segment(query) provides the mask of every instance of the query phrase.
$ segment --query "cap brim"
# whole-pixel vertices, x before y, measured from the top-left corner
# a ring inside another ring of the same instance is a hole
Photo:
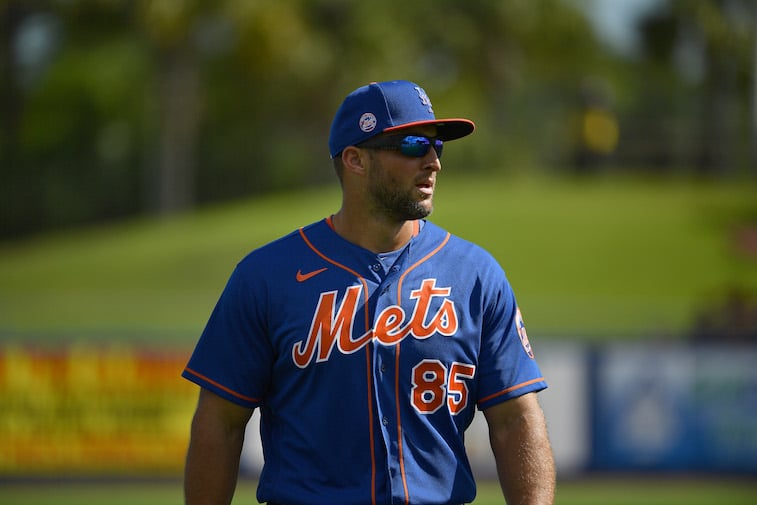
[[[445,141],[458,139],[466,136],[473,132],[475,128],[475,124],[470,120],[458,118],[452,119],[439,119],[419,121],[408,123],[385,129],[384,132],[389,132],[401,130],[419,126],[432,125],[436,126],[437,130],[437,137]]]

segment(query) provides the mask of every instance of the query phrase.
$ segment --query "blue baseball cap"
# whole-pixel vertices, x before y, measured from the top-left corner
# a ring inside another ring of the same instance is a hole
[[[442,140],[454,140],[472,133],[475,127],[474,123],[467,119],[436,119],[431,102],[423,88],[409,81],[397,80],[398,81],[376,82],[360,87],[347,96],[336,113],[331,128],[329,143],[331,158],[337,157],[346,147],[359,144],[378,134],[409,127],[431,124],[437,126],[437,136]]]

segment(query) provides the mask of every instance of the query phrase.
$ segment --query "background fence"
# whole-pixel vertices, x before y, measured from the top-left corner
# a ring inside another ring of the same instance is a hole
[[[636,472],[703,472],[757,475],[757,348],[753,346],[720,346],[616,343],[589,345],[549,341],[537,343],[537,357],[551,386],[539,395],[547,417],[559,472],[564,478],[589,471]],[[43,350],[21,345],[5,345],[0,352],[0,475],[7,477],[95,476],[130,477],[180,476],[188,438],[189,424],[196,400],[197,388],[179,377],[188,356],[186,349],[80,345]],[[479,413],[467,436],[468,452],[477,475],[494,477],[494,466],[483,416]],[[255,477],[262,464],[256,413],[248,430],[242,465],[247,475]]]

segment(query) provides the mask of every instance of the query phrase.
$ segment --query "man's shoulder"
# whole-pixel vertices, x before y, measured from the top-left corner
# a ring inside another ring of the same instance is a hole
[[[259,266],[262,263],[272,261],[278,263],[287,258],[297,254],[298,248],[305,245],[303,238],[303,231],[307,234],[324,233],[328,227],[324,219],[293,230],[286,234],[252,250],[240,261],[240,266],[249,263],[254,263]]]
[[[431,241],[446,241],[445,247],[450,251],[458,251],[467,255],[472,255],[476,257],[482,257],[493,258],[489,251],[482,246],[470,240],[457,235],[429,221],[425,223],[423,230],[426,234],[426,240]]]

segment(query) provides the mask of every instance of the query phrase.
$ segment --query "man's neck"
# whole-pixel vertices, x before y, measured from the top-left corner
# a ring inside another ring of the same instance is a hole
[[[332,216],[332,223],[337,234],[350,242],[376,253],[395,251],[402,247],[412,238],[415,228],[415,221],[388,222],[374,217],[365,219],[361,218],[353,218],[342,210]]]

